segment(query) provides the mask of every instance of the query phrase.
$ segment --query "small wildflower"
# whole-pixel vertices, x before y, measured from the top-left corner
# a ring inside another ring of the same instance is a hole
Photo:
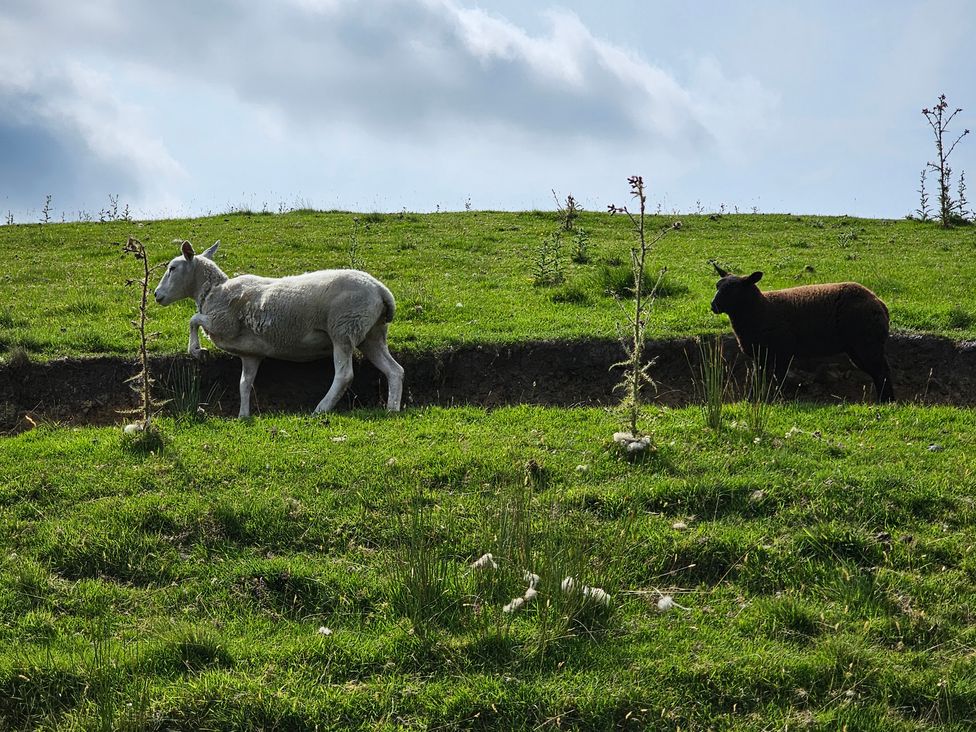
[[[336,436],[333,436],[330,440],[334,443],[340,443],[344,442],[348,439],[346,435],[340,435]]]
[[[329,628],[325,626],[320,626],[317,631],[319,635],[328,636],[332,635],[333,631]]]

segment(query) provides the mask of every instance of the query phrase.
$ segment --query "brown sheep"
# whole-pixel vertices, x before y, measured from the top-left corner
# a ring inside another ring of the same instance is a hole
[[[870,289],[853,282],[802,286],[762,293],[756,285],[764,274],[758,271],[746,276],[731,275],[712,262],[720,277],[711,306],[712,312],[728,314],[740,348],[750,357],[764,361],[772,366],[780,383],[793,357],[820,357],[846,353],[853,363],[872,378],[879,403],[895,400],[885,348],[889,333],[889,315],[887,307]]]

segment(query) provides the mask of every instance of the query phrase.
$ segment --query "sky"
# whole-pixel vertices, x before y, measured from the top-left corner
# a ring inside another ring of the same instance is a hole
[[[737,0],[624,0],[543,2],[479,0],[0,0],[0,223],[39,221],[48,196],[51,219],[95,217],[115,201],[137,218],[185,217],[242,209],[277,211],[303,207],[360,211],[512,210],[555,209],[554,197],[574,196],[587,211],[628,203],[628,176],[643,175],[652,208],[679,212],[728,210],[900,218],[919,207],[919,173],[934,154],[932,132],[921,113],[943,92],[960,112],[949,131],[976,126],[976,4],[968,0]],[[949,162],[976,180],[975,134],[961,141]]]

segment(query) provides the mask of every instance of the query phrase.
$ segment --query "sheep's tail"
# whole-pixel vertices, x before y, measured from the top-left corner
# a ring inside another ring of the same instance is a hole
[[[382,285],[381,292],[384,305],[384,318],[387,323],[392,322],[395,316],[396,306],[394,298],[390,290],[386,287]]]

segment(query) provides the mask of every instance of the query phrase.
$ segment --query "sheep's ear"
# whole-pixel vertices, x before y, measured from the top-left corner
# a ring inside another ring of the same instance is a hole
[[[201,256],[208,259],[212,260],[214,255],[218,248],[220,244],[220,240],[217,240],[214,244],[203,252]]]
[[[729,273],[720,267],[715,260],[709,260],[720,277],[725,278]]]
[[[189,241],[183,240],[181,250],[183,255],[187,261],[191,261],[195,254],[193,247]]]
[[[761,280],[763,273],[762,271],[755,271],[747,277],[747,281],[754,284]]]

